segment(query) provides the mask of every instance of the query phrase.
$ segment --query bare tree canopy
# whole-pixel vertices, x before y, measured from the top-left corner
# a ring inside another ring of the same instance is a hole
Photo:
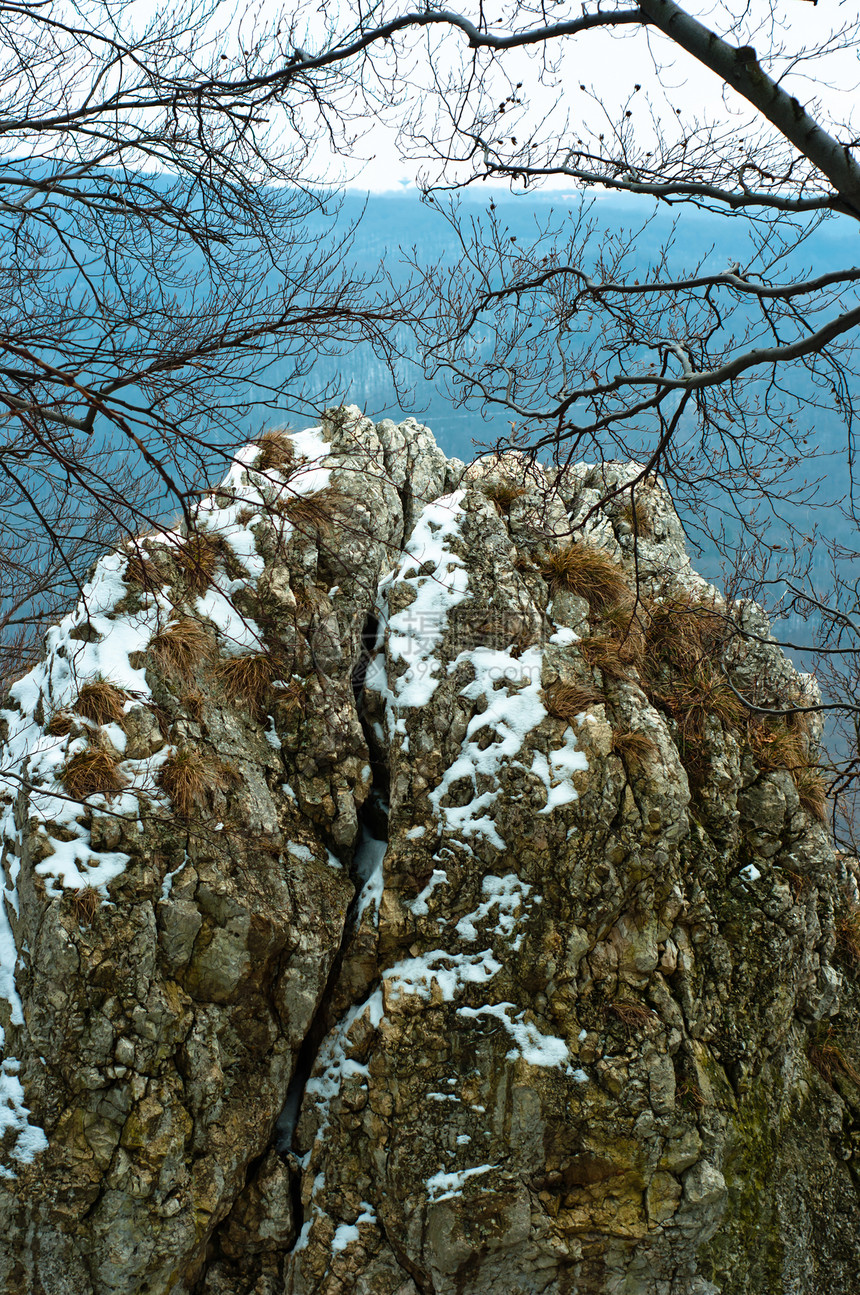
[[[248,402],[282,408],[313,392],[300,384],[320,355],[338,354],[362,339],[386,358],[396,295],[348,269],[352,230],[334,226],[335,208],[315,185],[310,156],[318,126],[301,115],[312,89],[291,83],[286,111],[269,130],[263,116],[265,96],[241,87],[253,71],[287,59],[274,29],[246,33],[225,5],[163,7],[154,11],[108,1],[0,5],[0,312],[1,491],[4,503],[0,595],[0,622],[14,648],[21,645],[25,625],[61,601],[111,535],[187,505],[189,494],[240,434]],[[331,236],[319,241],[320,213],[332,215]],[[268,374],[277,360],[280,381],[271,387]]]
[[[818,7],[803,0],[727,0],[683,7],[672,0],[443,5],[325,3],[244,10],[223,3],[139,6],[105,0],[0,4],[0,219],[4,243],[0,469],[15,533],[4,545],[4,580],[33,561],[75,580],[82,554],[112,527],[154,515],[154,489],[187,508],[189,481],[239,426],[249,400],[298,403],[316,357],[365,341],[391,359],[394,319],[412,317],[428,372],[449,377],[453,397],[511,411],[511,445],[564,463],[587,454],[637,458],[646,474],[660,471],[685,503],[704,512],[720,490],[722,515],[743,549],[748,592],[779,588],[785,605],[816,618],[845,686],[853,686],[860,599],[852,481],[858,267],[821,269],[815,250],[827,221],[860,221],[859,134],[849,118],[860,33],[854,6]],[[423,166],[428,194],[450,223],[451,267],[413,265],[420,292],[410,297],[344,269],[350,234],[321,245],[302,222],[321,205],[333,162],[372,150],[376,119],[396,129],[400,154]],[[634,204],[626,228],[603,233],[581,203],[518,242],[494,213],[472,222],[445,198],[489,179],[527,190],[547,182],[571,191],[703,209],[726,217],[726,244],[711,250],[668,241],[642,259],[649,215]],[[835,413],[846,427],[845,530],[830,550],[835,572],[822,589],[787,504],[814,498],[815,425]],[[772,518],[787,530],[790,563],[773,550]],[[287,359],[289,377],[275,390],[265,386],[274,360]],[[15,600],[5,588],[2,603],[14,631]]]

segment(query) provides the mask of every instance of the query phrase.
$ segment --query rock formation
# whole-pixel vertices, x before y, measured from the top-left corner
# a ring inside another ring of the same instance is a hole
[[[348,408],[301,434],[271,433],[240,453],[224,483],[201,500],[192,526],[150,536],[99,561],[78,608],[49,633],[43,660],[13,687],[2,716],[3,892],[1,919],[0,1291],[5,1295],[790,1295],[856,1295],[860,1267],[860,908],[855,867],[830,846],[808,719],[761,719],[747,708],[809,704],[815,687],[782,657],[755,606],[728,606],[691,568],[668,496],[627,464],[548,472],[518,455],[465,465],[446,458],[416,422],[375,424]]]

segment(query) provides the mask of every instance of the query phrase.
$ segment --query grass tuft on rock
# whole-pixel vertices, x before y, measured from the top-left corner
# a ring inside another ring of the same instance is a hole
[[[113,723],[121,724],[125,713],[124,706],[130,695],[125,691],[104,678],[96,678],[81,686],[73,708],[78,714],[98,725]]]
[[[66,791],[72,798],[82,800],[93,794],[100,793],[109,795],[122,789],[127,784],[119,769],[120,760],[115,754],[96,746],[89,746],[70,758],[61,771],[60,778]]]
[[[629,600],[628,582],[623,570],[609,554],[589,543],[567,544],[559,549],[546,551],[539,556],[540,568],[548,582],[552,593],[565,590],[586,599],[593,611],[600,612],[614,604]]]
[[[186,536],[184,543],[176,546],[175,559],[184,576],[189,591],[197,596],[204,593],[209,587],[221,561],[225,554],[226,543],[221,536],[198,530]]]
[[[165,760],[158,773],[156,781],[169,797],[178,813],[182,818],[189,818],[204,805],[206,791],[222,784],[223,778],[211,761],[206,760],[195,747],[186,746],[179,748]]]
[[[278,665],[268,653],[257,653],[229,658],[219,663],[216,673],[221,685],[231,700],[244,702],[255,715],[265,712],[271,700],[272,692],[271,686],[279,671]]]
[[[638,1031],[655,1019],[655,1012],[644,1004],[628,1000],[616,999],[605,1006],[605,1012],[614,1014],[625,1027],[625,1032]]]
[[[171,576],[167,563],[149,550],[145,550],[140,546],[135,546],[128,557],[123,577],[126,583],[138,585],[148,590],[162,587],[170,582]]]
[[[511,480],[488,479],[481,484],[481,490],[495,505],[500,514],[507,515],[513,503],[529,493],[526,487]]]
[[[648,500],[637,491],[634,504],[633,500],[623,505],[619,511],[619,518],[628,523],[635,533],[641,538],[651,538],[654,534],[654,521],[652,507]]]
[[[689,594],[665,597],[650,603],[644,625],[645,643],[649,662],[653,671],[667,665],[684,675],[691,675],[703,661],[718,662],[724,645],[731,631],[724,614],[718,611],[714,603]]]
[[[624,642],[609,634],[601,634],[583,638],[578,645],[581,657],[593,669],[600,669],[606,678],[624,681],[631,679],[631,668],[634,663],[631,652],[627,650]]]
[[[860,906],[851,904],[842,915],[837,924],[837,941],[839,945],[859,969],[860,967]]]
[[[343,524],[344,517],[355,508],[355,502],[335,488],[326,487],[312,494],[295,494],[278,502],[278,510],[300,534],[306,537],[319,537],[323,535],[329,535],[337,524],[339,515]]]
[[[67,736],[71,731],[74,725],[75,720],[73,715],[68,710],[57,710],[50,717],[45,727],[45,731],[50,735],[60,737]]]
[[[153,662],[164,675],[190,679],[199,662],[211,659],[214,654],[214,644],[210,634],[199,622],[189,617],[179,617],[153,636],[149,645],[149,653]]]
[[[825,781],[819,771],[813,766],[807,766],[792,771],[801,806],[813,819],[824,825],[827,821],[827,797]]]
[[[612,751],[622,759],[641,764],[654,757],[658,749],[653,739],[647,734],[638,730],[623,730],[615,727],[612,732],[611,747]]]
[[[291,437],[284,430],[270,430],[263,433],[256,442],[259,448],[259,453],[253,464],[254,470],[262,472],[279,472],[286,475],[295,467],[295,448]]]
[[[594,688],[567,683],[560,683],[546,689],[543,699],[545,708],[550,715],[571,723],[591,707],[601,703],[602,699]]]
[[[293,679],[283,688],[279,688],[275,694],[275,705],[278,713],[289,723],[295,723],[304,713],[307,703],[307,689],[304,681]]]
[[[807,1054],[810,1062],[828,1085],[833,1086],[835,1077],[840,1074],[860,1088],[860,1074],[837,1040],[831,1025],[820,1025],[809,1045]]]
[[[101,897],[96,887],[89,886],[83,886],[72,892],[71,899],[72,910],[79,925],[86,927],[91,926],[99,909]]]

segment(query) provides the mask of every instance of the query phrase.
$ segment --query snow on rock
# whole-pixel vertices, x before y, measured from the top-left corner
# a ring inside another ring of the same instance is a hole
[[[458,491],[426,505],[395,569],[381,582],[377,611],[379,626],[376,653],[369,663],[364,688],[382,693],[386,702],[385,712],[390,732],[404,733],[405,729],[396,712],[424,707],[429,703],[439,683],[441,668],[435,654],[445,632],[450,611],[468,597],[468,574],[465,563],[452,545],[460,536],[459,523],[463,515],[460,505],[464,492]],[[386,595],[395,582],[405,585],[412,594],[411,602],[402,610],[391,613]],[[386,669],[385,658],[380,650],[384,642],[393,668]]]
[[[476,1019],[483,1016],[491,1017],[499,1020],[514,1041],[515,1046],[506,1054],[508,1061],[521,1057],[531,1065],[542,1067],[560,1067],[572,1073],[568,1063],[570,1054],[567,1046],[561,1038],[543,1035],[533,1023],[524,1021],[525,1011],[516,1012],[515,1004],[503,1002],[475,1008],[465,1007],[458,1008],[458,1015],[468,1019]]]
[[[436,1203],[461,1195],[465,1184],[471,1179],[488,1173],[498,1168],[496,1164],[485,1164],[451,1172],[442,1171],[438,1172],[427,1179],[426,1185],[430,1201]]]

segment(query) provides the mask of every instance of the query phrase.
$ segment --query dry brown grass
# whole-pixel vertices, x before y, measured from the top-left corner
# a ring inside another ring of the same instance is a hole
[[[851,905],[838,921],[837,926],[837,941],[854,963],[860,968],[860,907]]]
[[[835,1038],[832,1026],[828,1026],[821,1029],[811,1042],[807,1053],[809,1061],[827,1083],[832,1086],[834,1078],[837,1074],[841,1074],[860,1087],[860,1073],[847,1056]]]
[[[636,535],[642,538],[651,538],[654,533],[654,524],[652,507],[647,498],[637,493],[635,497],[635,507],[632,501],[623,505],[619,512],[619,517],[630,525]]]
[[[219,663],[216,671],[220,684],[231,700],[244,702],[256,714],[263,712],[271,700],[271,683],[279,674],[278,664],[268,653],[257,653],[229,658]]]
[[[180,699],[180,704],[190,719],[195,723],[200,723],[203,718],[205,697],[201,692],[197,691],[185,693]]]
[[[602,700],[599,694],[591,687],[567,683],[559,683],[547,689],[544,694],[544,705],[549,714],[570,723],[592,706],[599,704]]]
[[[74,726],[74,717],[69,711],[63,710],[58,710],[53,713],[49,719],[45,727],[45,732],[51,735],[60,737],[68,735]]]
[[[144,551],[141,547],[135,547],[128,557],[123,577],[126,583],[136,584],[141,586],[145,589],[159,588],[170,582],[170,573],[167,563],[148,550]]]
[[[782,721],[770,722],[752,719],[748,728],[748,738],[750,747],[760,767],[766,770],[785,768],[792,771],[806,766],[806,755],[802,732],[795,728],[791,728]]]
[[[720,659],[723,646],[730,632],[725,618],[711,602],[704,601],[691,594],[665,597],[648,605],[644,628],[648,657],[654,666],[669,665],[682,674],[691,675],[704,660],[713,663]]]
[[[71,757],[62,770],[60,777],[67,792],[74,799],[83,799],[95,793],[110,794],[120,790],[126,783],[118,768],[120,761],[114,754],[95,746],[89,746]]]
[[[622,730],[615,727],[612,732],[611,750],[623,760],[630,760],[636,763],[643,763],[654,757],[658,749],[653,739],[643,732],[635,730]]]
[[[149,653],[154,663],[163,674],[180,676],[187,679],[191,677],[197,665],[211,659],[214,654],[214,644],[211,636],[201,624],[189,617],[180,617],[170,623],[153,637],[149,645]]]
[[[538,564],[530,553],[519,550],[513,560],[513,569],[521,573],[539,572],[540,568]]]
[[[489,479],[484,481],[481,485],[482,491],[496,506],[500,514],[507,515],[516,499],[524,497],[529,492],[526,488],[512,480]]]
[[[126,691],[102,678],[97,678],[81,686],[73,709],[83,717],[98,725],[113,723],[121,724],[125,714],[124,705],[129,695]]]
[[[720,672],[706,662],[700,662],[688,675],[673,679],[671,683],[655,690],[654,696],[660,705],[674,718],[682,735],[689,740],[696,742],[703,740],[707,718],[713,717],[728,727],[738,729],[744,724],[748,713],[742,699],[737,696]]]
[[[293,680],[284,688],[278,689],[275,695],[275,704],[279,712],[287,722],[294,722],[302,716],[307,704],[307,696],[304,682],[299,680]]]
[[[91,886],[84,886],[72,893],[71,900],[72,910],[80,926],[91,926],[100,906],[101,898],[97,889]]]
[[[587,600],[591,609],[598,612],[629,598],[628,582],[622,569],[607,553],[587,543],[567,544],[560,549],[547,551],[540,555],[540,567],[553,592],[566,590]]]
[[[317,535],[321,533],[329,533],[337,521],[338,510],[348,510],[351,506],[349,499],[341,492],[331,487],[327,487],[312,494],[305,495],[299,494],[292,495],[279,504],[279,510],[301,535]]]
[[[257,442],[260,452],[253,465],[254,469],[261,472],[269,472],[276,471],[286,475],[295,466],[295,450],[291,437],[283,431],[269,430],[261,435]]]
[[[584,661],[594,669],[600,669],[606,678],[623,681],[631,679],[631,667],[633,662],[625,644],[610,635],[594,635],[582,639],[577,646]]]
[[[605,1011],[614,1014],[622,1023],[625,1027],[626,1032],[638,1030],[654,1019],[654,1012],[643,1004],[624,1000],[615,1000],[606,1006]]]
[[[786,769],[794,780],[802,808],[817,821],[824,823],[827,818],[826,784],[819,770],[809,763],[808,753],[809,747],[808,730],[803,716],[771,721],[750,721],[748,728],[749,745],[758,764],[764,770]]]
[[[819,771],[813,767],[809,766],[796,770],[793,775],[801,806],[811,817],[824,825],[827,821],[827,799],[825,782]]]
[[[702,1109],[708,1104],[699,1087],[694,1081],[684,1080],[676,1087],[676,1095],[678,1102],[690,1110],[697,1111]]]
[[[185,578],[186,584],[191,592],[198,595],[204,593],[209,587],[221,561],[225,555],[226,544],[221,536],[202,531],[195,531],[186,536],[184,543],[176,546],[175,559]]]
[[[179,815],[184,818],[189,818],[204,806],[206,791],[223,784],[223,775],[215,764],[205,758],[196,748],[186,746],[178,749],[166,759],[157,776],[156,782],[170,798]]]

